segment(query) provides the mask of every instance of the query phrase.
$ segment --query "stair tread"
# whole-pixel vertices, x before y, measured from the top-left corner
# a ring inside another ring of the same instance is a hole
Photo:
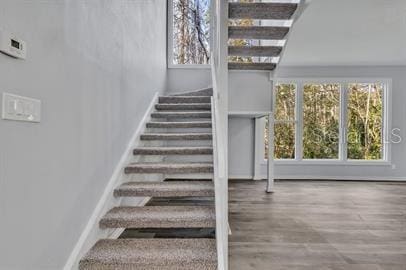
[[[139,147],[134,149],[133,154],[136,155],[141,155],[145,154],[154,155],[177,154],[185,154],[183,155],[192,154],[212,154],[214,148],[210,147]]]
[[[216,243],[215,239],[102,239],[96,243],[80,262],[79,270],[132,269],[137,269],[141,270],[154,269],[177,270],[185,270],[189,269],[200,270],[213,270],[217,269],[217,262]]]
[[[128,182],[123,184],[114,191],[115,196],[135,196],[158,197],[172,197],[195,196],[214,196],[214,187],[212,181],[170,181],[166,182]]]
[[[164,112],[160,111],[151,113],[151,117],[154,118],[184,118],[182,117],[191,118],[211,118],[211,113],[210,109],[205,111],[168,111]]]
[[[211,97],[209,96],[162,96],[158,98],[160,104],[171,103],[210,103],[211,101]]]
[[[162,103],[160,104],[156,104],[155,107],[157,110],[162,111],[183,110],[206,110],[210,111],[211,107],[211,104],[209,103]]]
[[[275,69],[276,65],[277,64],[271,63],[256,63],[238,62],[230,62],[228,63],[228,67],[229,69],[238,70],[271,70]]]
[[[229,26],[229,38],[233,39],[270,39],[279,40],[284,38],[289,31],[289,27],[277,26]]]
[[[211,140],[212,138],[212,134],[210,133],[145,133],[140,136],[141,140]]]
[[[266,3],[248,3],[234,2],[229,4],[229,19],[259,19],[282,20],[286,20],[290,19],[296,10],[299,4],[293,3],[274,3],[270,2]]]
[[[203,162],[177,163],[156,163],[150,162],[152,163],[132,163],[124,169],[126,173],[211,173],[213,170],[213,163]]]
[[[203,121],[175,122],[160,122],[156,121],[158,122],[149,122],[146,124],[147,128],[210,128],[213,126],[212,125],[211,121]]]
[[[283,47],[277,46],[229,46],[228,49],[228,55],[233,56],[248,56],[267,57],[272,57],[279,56],[281,52]]]
[[[122,206],[113,208],[100,220],[100,228],[210,228],[215,227],[215,213],[214,206],[145,206],[141,207]]]

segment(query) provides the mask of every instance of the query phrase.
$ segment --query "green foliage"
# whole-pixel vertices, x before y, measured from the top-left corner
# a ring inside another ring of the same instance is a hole
[[[303,148],[302,159],[335,159],[339,158],[340,114],[340,84],[306,84],[303,88]],[[382,132],[383,124],[382,120],[383,110],[383,86],[379,84],[349,84],[347,93],[348,105],[346,113],[347,117],[347,159],[377,160],[382,159]],[[295,84],[280,84],[275,87],[275,99],[274,154],[275,159],[295,159],[295,109],[296,101],[295,96],[297,90]],[[265,136],[266,145],[269,139]]]
[[[383,93],[383,86],[379,84],[350,84],[348,93],[347,126],[348,134],[347,138],[348,142],[348,152],[347,157],[350,159],[362,159],[371,160],[382,159],[382,121],[383,109],[382,105]]]
[[[304,84],[303,99],[303,159],[337,159],[339,154],[339,121],[340,115],[339,111],[340,105],[340,84]]]

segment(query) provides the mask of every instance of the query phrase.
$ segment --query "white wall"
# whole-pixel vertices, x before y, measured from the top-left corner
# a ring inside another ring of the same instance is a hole
[[[269,72],[265,72],[259,71],[260,72],[246,71],[229,71],[229,112],[242,111],[250,112],[263,111],[270,111],[272,94],[271,93],[271,83],[269,79]]]
[[[256,143],[252,139],[255,135],[255,129],[254,120],[249,118],[229,118],[229,151],[228,155],[229,161],[229,178],[252,178],[254,169],[254,143]],[[233,156],[237,154],[239,156]]]
[[[406,110],[404,103],[406,99],[406,67],[396,66],[391,67],[387,66],[379,67],[284,67],[279,70],[279,77],[301,77],[305,78],[338,77],[369,77],[392,78],[392,128],[401,128],[401,135],[404,139],[401,144],[392,145],[392,154],[391,159],[395,169],[390,166],[366,166],[316,165],[275,165],[275,174],[277,178],[309,178],[313,177],[318,178],[379,179],[406,180],[406,167],[403,165],[406,157],[406,124],[405,120]],[[255,92],[257,96],[258,108],[262,108],[263,104],[263,100],[268,94],[270,90],[266,88],[264,82],[259,84],[256,80],[251,82],[258,86]],[[243,110],[247,110],[245,103],[246,97],[243,95],[236,95],[230,106],[235,110],[239,109]],[[248,144],[253,146],[252,142],[255,138],[247,136],[245,137],[230,137],[230,145],[239,145]],[[241,155],[245,155],[247,149],[241,150],[237,147],[230,147],[230,164],[235,164]],[[246,171],[234,170],[231,166],[230,171],[230,175],[253,175],[252,168],[246,168]],[[242,124],[237,121],[230,121],[230,130],[247,129],[246,123]],[[233,96],[233,91],[241,92],[241,88],[247,88],[236,82],[234,89],[230,87],[230,96]],[[252,110],[255,104],[251,104],[248,110]],[[253,163],[253,160],[247,160],[248,163]]]
[[[0,27],[12,32],[28,42],[28,57],[27,61],[15,60],[0,53],[0,93],[9,92],[42,100],[42,122],[38,124],[0,120],[0,269],[12,269],[53,270],[62,268],[86,224],[132,134],[156,91],[163,91],[166,87],[166,1],[158,0],[141,1],[73,0],[45,1],[2,0],[0,4]]]
[[[208,68],[199,68],[195,69],[183,68],[169,68],[168,71],[168,83],[167,87],[166,94],[170,94],[192,90],[202,89],[212,85],[211,78],[211,70]]]

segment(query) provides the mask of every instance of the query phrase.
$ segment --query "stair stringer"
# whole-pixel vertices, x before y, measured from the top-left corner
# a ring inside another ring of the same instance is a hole
[[[99,222],[108,211],[114,207],[122,205],[125,202],[131,201],[131,205],[138,206],[143,206],[147,204],[151,197],[125,198],[118,198],[114,197],[114,189],[126,182],[133,181],[134,175],[128,175],[123,172],[126,165],[132,162],[139,162],[144,158],[133,155],[133,149],[139,146],[144,146],[144,142],[139,139],[145,130],[146,123],[151,120],[151,113],[154,112],[156,102],[158,102],[159,92],[156,92],[151,101],[141,121],[135,130],[130,140],[107,185],[104,190],[102,195],[92,214],[74,247],[63,269],[64,270],[74,270],[78,269],[80,260],[86,253],[99,239],[108,238],[112,239],[118,237],[125,229],[100,229]],[[156,174],[151,178],[151,174],[146,180],[164,181],[164,174]],[[136,180],[144,180],[141,174]],[[162,146],[157,142],[156,142],[157,146]],[[155,161],[158,157],[154,157]]]

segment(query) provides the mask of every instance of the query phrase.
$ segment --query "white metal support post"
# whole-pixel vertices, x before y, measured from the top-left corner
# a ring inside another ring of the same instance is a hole
[[[271,93],[270,108],[271,108],[270,112],[268,116],[268,145],[267,174],[267,183],[266,192],[271,194],[274,190],[274,99],[275,101],[274,92],[274,81],[271,80]]]

